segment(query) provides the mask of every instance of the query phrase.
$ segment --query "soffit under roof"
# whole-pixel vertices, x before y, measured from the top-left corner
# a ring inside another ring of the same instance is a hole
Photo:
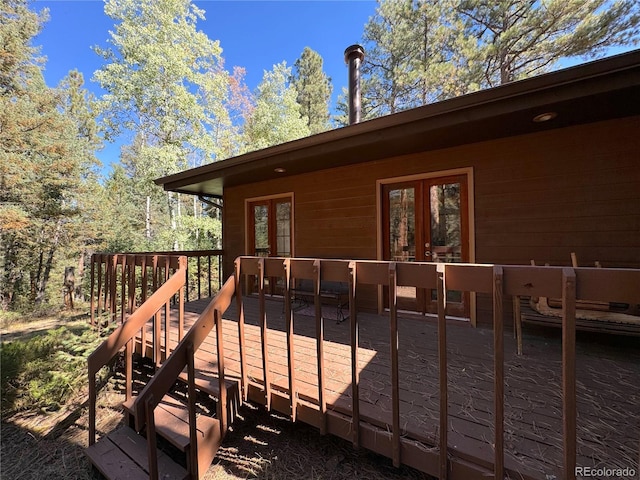
[[[166,190],[197,194],[221,196],[225,187],[278,178],[330,168],[383,159],[388,157],[427,151],[592,122],[640,114],[640,49],[632,52],[471,94],[352,125],[185,171],[156,180]],[[532,121],[533,117],[548,111],[557,112],[557,117],[549,122],[537,123]],[[275,168],[285,169],[285,173],[276,173]]]

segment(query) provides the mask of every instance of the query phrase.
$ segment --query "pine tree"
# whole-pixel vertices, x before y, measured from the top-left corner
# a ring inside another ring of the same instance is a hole
[[[494,86],[546,72],[554,68],[560,59],[577,56],[592,58],[600,56],[610,47],[637,44],[640,31],[640,3],[634,0],[551,0],[543,2],[533,2],[526,0],[512,0],[497,2],[487,2],[479,0],[462,0],[458,6],[458,11],[465,24],[466,31],[477,39],[480,50],[479,61],[483,66],[482,77],[477,80],[486,86]]]
[[[71,74],[67,82],[57,89],[46,86],[42,73],[43,60],[37,57],[38,50],[31,43],[46,17],[46,12],[39,14],[30,11],[25,1],[13,0],[1,6],[3,55],[0,82],[0,172],[0,250],[2,274],[0,281],[0,297],[5,306],[18,307],[34,301],[37,306],[46,301],[47,286],[61,248],[71,246],[75,241],[73,224],[80,211],[80,196],[87,172],[94,160],[91,149],[95,147],[95,138],[86,130],[93,128],[90,114],[84,118],[86,93],[81,90],[81,77]]]
[[[452,1],[444,0],[433,2],[403,0],[380,2],[375,14],[366,25],[363,37],[366,54],[362,69],[363,110],[366,118],[388,114],[466,93],[478,88],[472,80],[474,65],[469,62],[476,41],[464,33],[462,22],[457,17]]]
[[[330,126],[329,104],[332,91],[331,79],[323,72],[323,60],[320,54],[306,46],[300,57],[295,62],[291,79],[291,83],[297,92],[297,101],[300,105],[301,115],[306,118],[310,133],[315,134],[328,130]]]
[[[383,115],[539,74],[555,68],[560,60],[569,57],[581,56],[589,58],[600,56],[610,47],[637,44],[640,31],[640,3],[633,0],[550,0],[546,2],[534,2],[527,0],[510,0],[495,2],[480,0],[395,0],[379,1],[375,14],[366,25],[363,37],[367,56],[363,65],[363,111],[365,119]],[[342,100],[338,110],[345,110]]]

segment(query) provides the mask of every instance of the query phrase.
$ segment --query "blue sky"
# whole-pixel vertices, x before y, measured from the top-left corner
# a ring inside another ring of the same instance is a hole
[[[334,87],[333,102],[347,83],[347,71],[343,55],[345,48],[360,41],[365,23],[375,13],[376,0],[271,1],[212,0],[195,0],[195,4],[205,11],[206,20],[198,22],[198,28],[204,31],[211,39],[220,41],[227,70],[231,71],[234,65],[246,68],[246,82],[253,91],[262,78],[263,70],[270,70],[274,64],[285,61],[292,66],[306,45],[315,50],[324,58],[325,71],[332,79]],[[37,0],[31,4],[34,10],[49,9],[49,19],[42,32],[33,42],[41,47],[42,54],[46,56],[45,79],[50,86],[55,86],[74,67],[83,73],[87,88],[99,96],[102,92],[97,84],[90,81],[94,72],[102,66],[103,60],[92,51],[94,45],[107,46],[108,31],[113,28],[113,21],[104,15],[102,0]],[[98,155],[105,166],[117,160],[119,153],[119,144],[107,145]]]
[[[231,72],[234,65],[246,68],[246,81],[252,92],[262,79],[264,70],[270,70],[274,64],[285,61],[292,66],[306,45],[315,50],[324,58],[325,71],[333,79],[333,105],[347,82],[347,71],[343,55],[345,48],[361,41],[364,25],[375,12],[376,0],[194,0],[195,4],[205,11],[206,20],[198,22],[198,28],[204,31],[211,39],[220,41],[227,70]],[[34,42],[46,57],[45,78],[49,86],[55,86],[72,68],[83,72],[87,88],[99,97],[102,93],[98,85],[91,81],[94,72],[102,66],[103,60],[93,52],[92,47],[98,45],[106,47],[113,21],[103,14],[103,0],[34,0],[32,8],[38,10],[48,7],[50,19]],[[124,138],[113,144],[106,144],[98,156],[105,167],[118,160],[120,145],[128,141]],[[583,58],[560,61],[559,68],[583,62]],[[631,48],[614,48],[608,51],[609,56]]]

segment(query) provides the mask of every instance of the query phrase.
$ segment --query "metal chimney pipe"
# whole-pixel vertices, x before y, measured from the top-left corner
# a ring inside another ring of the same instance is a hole
[[[360,66],[365,56],[364,48],[357,44],[347,47],[344,53],[346,63],[348,63],[349,75],[349,125],[361,122],[361,99],[360,76]]]

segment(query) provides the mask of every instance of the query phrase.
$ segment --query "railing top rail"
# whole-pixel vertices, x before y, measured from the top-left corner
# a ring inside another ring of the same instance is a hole
[[[242,256],[235,261],[240,262],[240,275],[258,275],[260,262],[264,262],[265,268],[264,276],[284,276],[282,264],[285,260],[289,262],[291,275],[293,278],[314,279],[314,268],[319,268],[322,280],[347,282],[349,277],[349,263],[354,262],[356,269],[356,284],[389,285],[389,265],[396,262],[397,285],[436,289],[437,283],[437,270],[444,271],[446,290],[455,290],[491,293],[493,288],[493,273],[496,268],[501,268],[503,273],[503,292],[507,295],[518,295],[552,297],[561,298],[563,271],[569,269],[575,272],[577,289],[577,299],[584,300],[640,303],[640,269],[553,266],[509,265],[418,262],[399,262],[379,261],[273,257],[266,259],[262,257]]]
[[[156,255],[163,256],[184,256],[188,257],[199,256],[205,256],[212,255],[210,256],[223,255],[224,251],[221,249],[204,249],[202,250],[171,251],[156,251],[134,252],[97,252],[93,255],[121,255],[152,256]]]
[[[124,265],[122,264],[141,266],[145,261],[147,266],[155,265],[163,268],[168,263],[170,268],[178,269],[182,258],[186,264],[187,256],[183,255],[163,254],[149,254],[127,253],[120,253],[108,254],[98,253],[92,255],[92,263],[114,263],[117,265]]]
[[[158,404],[174,384],[176,380],[187,364],[187,350],[192,346],[194,353],[200,347],[214,326],[213,311],[217,310],[222,314],[227,310],[235,293],[235,277],[231,276],[205,309],[197,320],[150,381],[136,399],[133,406],[136,420],[136,427],[138,431],[144,427],[145,417],[144,410],[150,398],[153,398],[152,409]]]

